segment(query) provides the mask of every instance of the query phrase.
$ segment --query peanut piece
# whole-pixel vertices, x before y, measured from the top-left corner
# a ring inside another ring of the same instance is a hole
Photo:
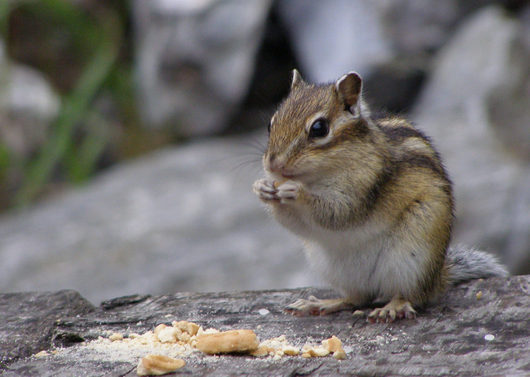
[[[115,332],[116,333],[112,333],[108,338],[109,340],[114,341],[119,341],[124,339],[123,334]]]
[[[173,372],[185,365],[185,361],[181,359],[176,359],[162,355],[158,355],[150,354],[141,359],[137,367],[137,376],[157,375],[161,375]]]
[[[330,352],[332,353],[342,349],[342,343],[340,339],[333,335],[331,338],[322,341],[322,345]]]
[[[287,181],[285,179],[283,180],[276,181],[276,179],[273,183],[273,187],[276,189],[285,182]]]
[[[197,349],[207,354],[215,354],[239,352],[250,352],[254,351],[258,348],[259,344],[256,334],[251,330],[232,330],[218,333],[208,334],[203,333],[197,337]]]
[[[332,336],[332,337],[326,340],[322,341],[322,343],[323,347],[327,349],[330,353],[333,353],[333,357],[336,359],[341,360],[346,358],[346,354],[343,348],[342,347],[342,343],[340,339],[335,336]]]

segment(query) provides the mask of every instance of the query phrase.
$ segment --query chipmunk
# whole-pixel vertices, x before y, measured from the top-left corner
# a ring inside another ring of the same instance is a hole
[[[428,137],[404,119],[393,117],[375,120],[362,98],[362,79],[356,72],[350,72],[331,84],[316,85],[305,82],[298,71],[294,70],[289,95],[280,105],[270,122],[268,144],[262,160],[266,177],[254,183],[253,190],[266,205],[277,221],[304,240],[306,254],[311,265],[343,296],[339,299],[320,300],[314,297],[297,301],[286,308],[295,315],[325,314],[378,302],[386,305],[374,309],[368,316],[370,322],[391,322],[397,319],[416,317],[416,311],[438,295],[448,284],[475,278],[507,275],[507,271],[491,254],[459,246],[449,248],[454,214],[454,202],[451,182],[437,152]]]

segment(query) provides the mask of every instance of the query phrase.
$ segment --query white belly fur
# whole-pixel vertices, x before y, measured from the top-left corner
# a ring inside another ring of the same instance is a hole
[[[372,299],[379,301],[387,301],[397,294],[407,297],[414,294],[426,262],[427,253],[422,246],[413,244],[405,245],[403,241],[399,242],[385,235],[385,228],[374,224],[368,224],[360,228],[344,231],[333,231],[314,226],[311,232],[311,240],[306,240],[306,254],[311,265],[316,270],[336,289],[346,298],[350,298],[354,302]]]

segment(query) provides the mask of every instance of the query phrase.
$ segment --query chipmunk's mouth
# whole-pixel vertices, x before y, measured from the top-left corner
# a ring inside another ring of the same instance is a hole
[[[294,179],[299,176],[301,175],[299,174],[291,173],[287,173],[283,172],[285,173],[281,173],[281,177],[285,179]]]
[[[269,170],[268,172],[267,170],[268,175],[276,181],[280,182],[284,182],[288,180],[298,180],[302,175],[303,174],[294,173],[288,172],[290,173],[284,172],[273,172]]]

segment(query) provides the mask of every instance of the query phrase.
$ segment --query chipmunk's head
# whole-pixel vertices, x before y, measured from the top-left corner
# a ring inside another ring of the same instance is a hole
[[[361,98],[362,84],[361,76],[354,72],[348,73],[333,83],[321,85],[307,84],[297,70],[293,70],[293,76],[290,92],[271,119],[269,126],[269,140],[267,150],[263,158],[264,167],[267,172],[279,179],[293,179],[311,181],[316,173],[325,174],[327,170],[335,168],[340,159],[345,157],[340,152],[346,144],[361,143],[367,138],[370,131],[370,124],[368,110],[364,105]]]

